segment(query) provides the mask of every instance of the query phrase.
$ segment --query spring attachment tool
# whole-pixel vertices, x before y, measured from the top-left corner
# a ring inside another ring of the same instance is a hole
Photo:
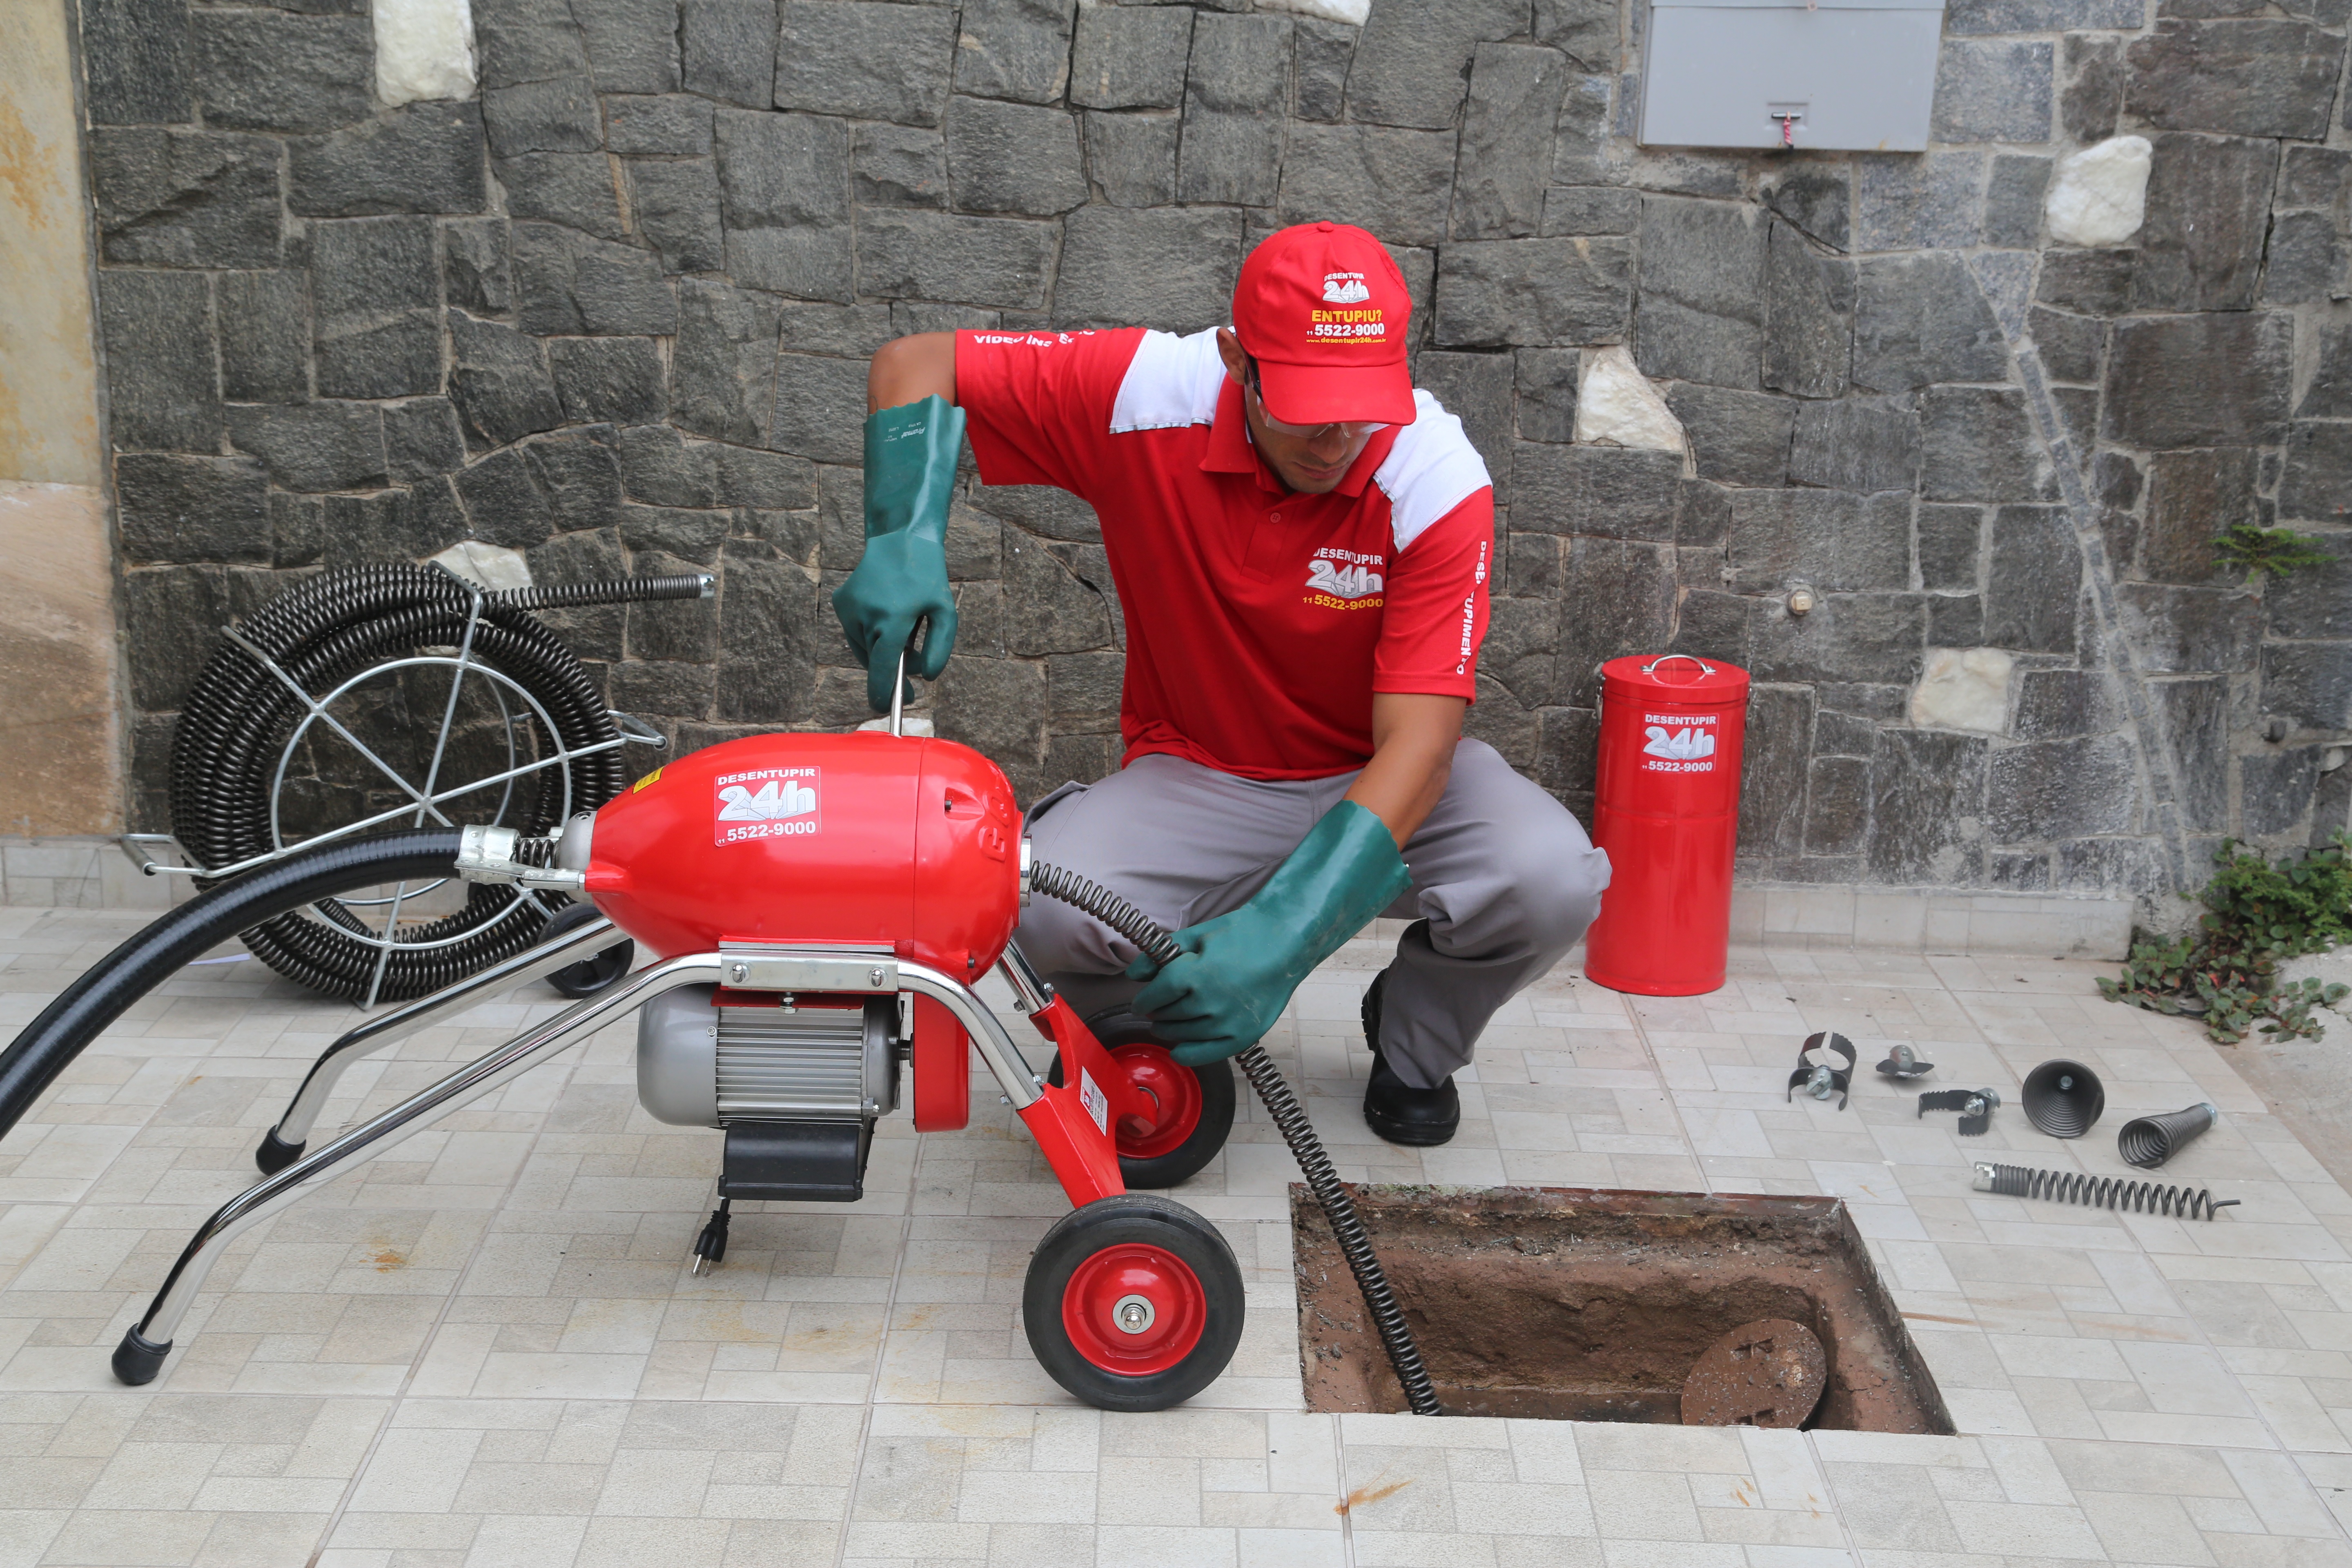
[[[1851,1041],[1842,1035],[1825,1031],[1810,1036],[1801,1047],[1798,1065],[1790,1076],[1786,1099],[1792,1100],[1797,1089],[1803,1088],[1812,1098],[1825,1101],[1835,1095],[1840,1110],[1846,1108],[1851,1080],[1858,1056]],[[1818,1050],[1843,1059],[1843,1068],[1812,1061],[1812,1053]]]
[[[1919,1095],[1917,1112],[1920,1117],[1929,1110],[1955,1110],[1960,1112],[1957,1131],[1962,1136],[1980,1136],[1989,1130],[1992,1114],[2001,1102],[1997,1090],[1988,1089],[1925,1091]]]
[[[1302,1105],[1261,1045],[1253,1045],[1234,1057],[1289,1148],[1330,1224],[1413,1414],[1436,1416],[1443,1412],[1421,1354],[1353,1203]],[[1167,931],[1129,902],[1084,878],[1049,864],[1037,863],[1031,868],[1029,888],[1087,912],[1127,939],[1156,963],[1163,966],[1182,954]]]
[[[2207,1190],[2074,1173],[2054,1172],[1979,1161],[1974,1167],[1972,1190],[2173,1217],[2214,1219],[2220,1208],[2240,1205],[2241,1200],[2215,1200]]]

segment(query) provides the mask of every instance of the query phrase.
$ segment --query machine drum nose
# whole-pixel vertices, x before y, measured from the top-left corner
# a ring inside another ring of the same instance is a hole
[[[2104,1108],[2104,1088],[2095,1074],[2079,1063],[2057,1058],[2041,1065],[2029,1074],[2022,1087],[2022,1110],[2032,1126],[2050,1136],[2065,1139],[2080,1137],[2096,1121]]]
[[[2118,1152],[2127,1164],[2149,1170],[2162,1166],[2172,1155],[2209,1130],[2218,1118],[2217,1108],[2209,1102],[2202,1102],[2171,1112],[2137,1118],[2125,1124],[2118,1136]]]

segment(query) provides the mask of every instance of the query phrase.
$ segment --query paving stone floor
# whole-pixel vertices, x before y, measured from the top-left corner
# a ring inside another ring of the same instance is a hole
[[[1847,1198],[1962,1433],[1937,1437],[1303,1414],[1297,1360],[1283,1146],[1262,1117],[1244,1120],[1222,1159],[1175,1194],[1220,1225],[1249,1272],[1250,1324],[1228,1375],[1181,1412],[1112,1416],[1074,1405],[1032,1363],[1015,1317],[1027,1250],[1066,1204],[1024,1135],[985,1089],[965,1133],[920,1137],[886,1122],[861,1204],[743,1211],[723,1268],[698,1279],[685,1267],[716,1163],[717,1135],[660,1127],[636,1109],[626,1024],[282,1214],[217,1268],[161,1381],[134,1392],[111,1382],[107,1357],[200,1218],[252,1180],[251,1151],[314,1054],[354,1017],[238,961],[195,965],[134,1009],[0,1150],[0,1563],[410,1568],[805,1564],[1600,1565],[1614,1568],[2032,1568],[2062,1563],[2352,1568],[2352,1201],[2192,1026],[2101,1003],[2090,963],[1743,949],[1724,991],[1695,1000],[1622,998],[1564,967],[1489,1030],[1454,1145],[1420,1154],[1379,1144],[1360,1123],[1356,998],[1381,953],[1368,938],[1318,973],[1270,1042],[1350,1179],[1831,1193]],[[2112,1132],[2128,1116],[2210,1098],[2224,1120],[2167,1173],[2244,1202],[2211,1225],[2119,1215],[1970,1193],[1971,1156],[2118,1173]],[[145,917],[83,910],[0,910],[0,1023],[11,1031]],[[354,1070],[327,1125],[375,1110],[559,1004],[541,990]],[[1988,1138],[1968,1142],[1866,1071],[1894,1039],[1915,1042],[1946,1086],[1995,1085],[2008,1100]],[[2106,1117],[2080,1145],[2041,1138],[2013,1107],[2023,1071],[2063,1052],[2104,1075]],[[1849,1032],[1864,1053],[1852,1109],[1781,1098],[1799,1038],[1823,1026]]]

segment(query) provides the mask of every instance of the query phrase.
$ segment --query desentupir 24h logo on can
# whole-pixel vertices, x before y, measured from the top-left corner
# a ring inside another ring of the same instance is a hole
[[[820,767],[807,766],[757,769],[718,776],[715,781],[714,844],[721,846],[773,838],[812,836],[821,829]]]

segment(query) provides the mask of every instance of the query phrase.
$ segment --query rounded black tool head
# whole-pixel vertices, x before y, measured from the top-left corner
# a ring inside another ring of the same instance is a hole
[[[2104,1089],[2095,1074],[2079,1063],[2058,1058],[2040,1065],[2028,1075],[2022,1086],[2021,1103],[2026,1118],[2034,1128],[2052,1136],[2067,1139],[2082,1136],[2097,1120],[2104,1108]]]
[[[2127,1164],[2145,1169],[2158,1168],[2180,1149],[2210,1128],[2218,1117],[2217,1108],[2209,1102],[2201,1102],[2176,1111],[2138,1118],[2126,1123],[2118,1136],[2118,1152]]]

